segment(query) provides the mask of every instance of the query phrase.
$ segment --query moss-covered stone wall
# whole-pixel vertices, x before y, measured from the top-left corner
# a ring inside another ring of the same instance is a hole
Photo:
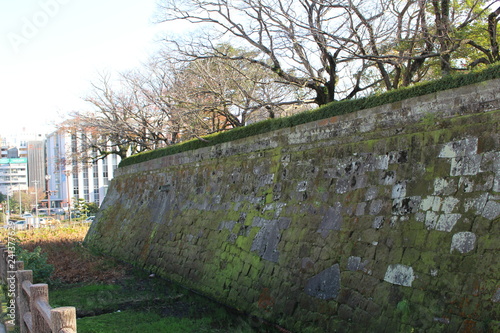
[[[446,91],[224,144],[170,156],[119,169],[85,241],[87,245],[171,279],[236,308],[277,323],[295,332],[500,332],[500,150],[500,79],[475,85]]]

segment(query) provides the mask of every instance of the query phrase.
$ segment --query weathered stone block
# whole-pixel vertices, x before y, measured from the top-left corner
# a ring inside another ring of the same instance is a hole
[[[481,155],[473,155],[471,156],[457,157],[451,159],[451,165],[450,176],[474,175],[478,174],[480,170],[480,165],[482,157]]]
[[[331,267],[325,270],[308,280],[304,292],[313,297],[326,300],[331,299],[335,299],[338,295],[341,286],[340,275],[340,269],[338,264],[336,264]]]
[[[488,200],[485,205],[481,215],[486,218],[490,220],[493,220],[500,216],[500,203],[496,201],[492,200]]]
[[[444,158],[448,158],[463,157],[472,155],[477,153],[478,139],[474,137],[472,138],[468,138],[461,140],[448,143],[444,145],[439,154],[438,157]]]
[[[388,266],[384,279],[386,281],[393,284],[398,285],[411,287],[412,283],[415,278],[413,268],[409,266],[398,264],[390,265]]]
[[[341,304],[339,307],[338,311],[338,315],[340,319],[347,323],[351,322],[353,320],[354,316],[354,310],[348,306],[344,304]]]
[[[468,232],[460,232],[453,235],[450,252],[452,252],[455,250],[463,254],[473,251],[475,247],[476,243],[476,236],[474,233]]]
[[[419,260],[420,256],[420,251],[414,248],[406,248],[404,251],[403,256],[401,262],[402,264],[412,266],[415,262]]]
[[[329,231],[337,230],[341,229],[343,217],[342,214],[342,205],[340,202],[336,202],[332,207],[327,208],[323,216],[323,219],[317,231],[324,237],[328,236]]]
[[[457,222],[461,217],[463,215],[459,214],[441,214],[438,219],[436,223],[434,229],[440,231],[451,232]]]

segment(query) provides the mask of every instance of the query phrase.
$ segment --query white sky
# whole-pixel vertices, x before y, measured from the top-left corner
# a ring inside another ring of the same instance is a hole
[[[81,99],[90,91],[90,82],[96,79],[99,72],[113,73],[134,68],[147,59],[158,45],[159,31],[172,27],[152,23],[157,0],[0,0],[0,136],[8,133],[24,131],[35,132],[48,132],[52,130],[52,125],[61,121],[68,112],[75,110],[82,110],[90,107]]]

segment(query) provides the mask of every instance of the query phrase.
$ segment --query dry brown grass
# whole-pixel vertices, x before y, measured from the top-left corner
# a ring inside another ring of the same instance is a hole
[[[126,266],[111,258],[96,254],[83,247],[82,243],[89,228],[89,224],[76,224],[72,225],[63,225],[56,228],[48,228],[36,229],[25,231],[18,231],[15,237],[20,244],[22,248],[31,251],[40,245],[43,253],[48,254],[47,262],[55,267],[51,279],[55,281],[59,281],[63,283],[92,283],[96,282],[111,283],[123,277],[126,271]],[[6,242],[7,232],[3,231],[0,236],[5,245]]]

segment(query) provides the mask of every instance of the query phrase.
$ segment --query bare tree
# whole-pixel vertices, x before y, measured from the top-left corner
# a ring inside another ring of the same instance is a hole
[[[167,144],[167,116],[154,105],[150,103],[144,96],[142,77],[133,72],[129,72],[121,75],[120,87],[113,87],[109,75],[101,75],[98,82],[92,84],[93,90],[91,95],[84,100],[94,105],[94,110],[89,112],[74,112],[72,121],[63,125],[68,132],[73,132],[81,135],[82,151],[95,150],[98,154],[91,159],[99,159],[111,154],[116,154],[123,158],[131,154],[162,147]]]
[[[226,0],[208,1],[191,0],[180,2],[172,0],[165,0],[162,7],[164,21],[181,20],[208,25],[215,29],[188,43],[183,43],[178,40],[168,40],[184,55],[193,59],[220,58],[227,60],[242,60],[257,65],[276,74],[281,83],[312,90],[315,95],[313,99],[303,99],[302,103],[314,103],[321,105],[342,97],[353,95],[352,90],[361,91],[367,88],[363,86],[345,87],[339,91],[339,77],[349,66],[351,71],[353,66],[362,72],[365,68],[361,64],[348,63],[346,50],[357,45],[352,43],[351,32],[346,29],[349,18],[345,16],[345,8],[344,1],[324,1],[304,0],[294,1],[246,0],[230,1]],[[254,51],[244,55],[236,56],[222,52],[213,44],[213,40],[223,41],[228,39],[240,46]]]
[[[132,154],[161,147],[191,138],[200,138],[204,135],[244,125],[257,120],[274,117],[313,104],[321,105],[339,99],[348,99],[377,90],[389,90],[464,69],[456,64],[492,63],[500,60],[497,33],[500,9],[490,13],[492,3],[485,0],[407,0],[321,0],[189,0],[185,1],[163,0],[162,21],[185,20],[203,26],[203,31],[189,40],[171,38],[167,40],[169,46],[143,67],[120,74],[118,84],[112,83],[109,75],[101,75],[87,100],[93,107],[92,112],[75,112],[72,122],[65,125],[71,131],[82,133],[82,150],[92,149],[92,154],[81,154],[85,159],[95,160],[113,153],[123,158]]]
[[[277,117],[284,106],[299,103],[296,98],[300,92],[297,88],[277,82],[278,76],[272,72],[266,71],[259,65],[242,60],[233,60],[238,57],[245,58],[256,56],[251,52],[241,49],[235,48],[228,44],[217,45],[217,52],[233,58],[232,60],[219,57],[198,59],[188,62],[182,72],[183,90],[189,92],[191,100],[200,103],[194,107],[212,114],[211,121],[222,122],[222,127],[212,126],[212,131],[218,131],[230,128],[243,126],[251,119],[253,114],[259,111],[267,110],[261,114],[267,113],[267,118]],[[187,82],[190,86],[188,89],[185,85]]]
[[[356,40],[360,52],[353,56],[375,62],[386,89],[393,89],[401,85],[405,86],[418,81],[447,75],[456,70],[465,70],[466,66],[457,66],[457,63],[467,63],[472,55],[465,46],[471,45],[488,55],[487,59],[481,62],[491,63],[495,61],[493,54],[495,42],[497,37],[490,37],[492,47],[490,51],[479,42],[485,34],[478,28],[487,16],[492,2],[487,3],[482,0],[466,1],[434,0],[412,0],[404,2],[389,0],[376,0],[368,1],[349,1],[349,9],[352,18],[350,28]],[[488,16],[490,24],[489,35],[493,36],[498,20],[492,25],[492,18],[499,16],[493,13]],[[437,63],[439,70],[433,70]]]
[[[302,102],[321,105],[337,99],[351,98],[375,89],[390,90],[422,80],[449,74],[453,71],[466,69],[460,63],[469,62],[471,52],[466,45],[473,46],[486,56],[476,62],[491,63],[497,60],[498,43],[496,31],[498,23],[498,12],[490,13],[490,9],[494,2],[483,0],[410,0],[406,1],[386,0],[272,0],[217,0],[213,1],[191,0],[181,2],[173,0],[162,0],[160,21],[182,20],[203,26],[203,32],[190,40],[168,39],[183,56],[192,59],[218,58],[228,61],[242,60],[258,65],[277,76],[275,81],[313,91],[314,95],[312,99],[305,95]],[[488,16],[489,48],[470,36],[470,28],[486,21]],[[246,54],[236,55],[224,52],[217,48],[218,42],[227,41],[253,51]]]
[[[260,111],[260,116],[254,119],[261,119],[263,113],[268,114],[265,118],[278,116],[284,106],[291,104],[290,98],[298,94],[298,90],[287,85],[275,82],[276,74],[263,70],[261,66],[241,60],[229,60],[217,57],[211,58],[187,59],[175,56],[172,50],[165,49],[152,61],[148,65],[144,72],[149,74],[143,81],[142,94],[168,118],[170,130],[176,133],[173,137],[183,140],[237,127],[244,126],[248,121],[252,121],[252,115]],[[243,56],[250,52],[242,49],[235,48],[228,44],[221,44],[217,46],[217,52],[229,54],[234,57]]]

